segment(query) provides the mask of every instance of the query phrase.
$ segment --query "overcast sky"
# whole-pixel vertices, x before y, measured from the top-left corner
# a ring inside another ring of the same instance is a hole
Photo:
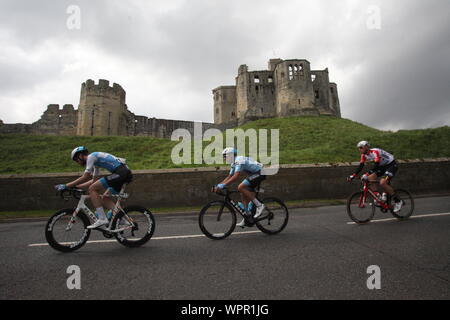
[[[343,117],[385,130],[410,129],[450,125],[450,0],[339,0],[277,0],[252,0],[70,1],[42,1],[0,0],[0,118],[6,123],[30,123],[38,120],[48,104],[72,104],[78,108],[81,83],[88,79],[104,79],[118,83],[126,90],[128,108],[136,114],[159,118],[213,122],[212,89],[221,85],[233,85],[240,64],[247,64],[250,70],[265,70],[270,58],[292,59],[297,58],[310,60],[312,69],[329,68],[330,81],[337,83]],[[76,12],[68,10],[72,4],[80,9],[80,29],[67,28],[76,26]]]

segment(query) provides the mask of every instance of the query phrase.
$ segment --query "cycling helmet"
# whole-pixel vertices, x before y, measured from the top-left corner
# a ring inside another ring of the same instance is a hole
[[[365,141],[360,141],[357,145],[358,148],[365,147],[363,146],[367,146],[371,147],[370,146],[369,142]]]
[[[231,164],[233,163],[235,158],[237,154],[237,150],[236,149],[232,147],[227,147],[229,148],[225,148],[222,153],[224,159],[227,164]]]
[[[223,156],[230,154],[234,154],[236,157],[237,153],[237,150],[235,148],[231,147],[228,147],[224,149],[222,153]]]
[[[88,153],[88,149],[87,148],[83,146],[79,146],[72,150],[71,155],[71,159],[75,161],[75,156],[76,158],[77,154],[82,152],[84,153]]]

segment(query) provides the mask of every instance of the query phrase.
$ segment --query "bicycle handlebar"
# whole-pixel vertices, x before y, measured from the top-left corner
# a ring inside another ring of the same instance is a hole
[[[79,200],[81,196],[82,195],[86,193],[86,190],[84,190],[76,188],[67,188],[59,192],[60,197],[66,201],[68,201],[70,197],[74,197],[75,199]]]

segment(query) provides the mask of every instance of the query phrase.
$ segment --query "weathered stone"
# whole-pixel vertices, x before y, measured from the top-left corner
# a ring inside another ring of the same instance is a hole
[[[292,60],[270,59],[268,63],[268,70],[260,71],[248,71],[247,65],[240,65],[236,79],[236,86],[221,86],[213,90],[214,108],[214,123],[219,124],[236,122],[240,124],[245,122],[262,118],[313,115],[329,115],[341,117],[336,83],[329,83],[328,70],[318,71],[310,70],[310,63],[306,60],[296,59]]]
[[[262,118],[325,114],[340,117],[341,115],[336,83],[329,83],[328,69],[321,71],[311,71],[308,60],[291,60],[271,59],[268,64],[268,70],[249,72],[246,64],[239,67],[235,86],[221,86],[213,90],[214,104],[214,123],[202,123],[202,131],[212,128],[223,130],[231,128],[248,121]],[[56,104],[50,104],[39,120],[31,124],[4,124],[0,121],[0,133],[22,133],[64,135],[103,136],[151,136],[161,138],[170,138],[174,130],[182,128],[194,134],[194,122],[190,121],[159,119],[136,115],[129,110],[126,104],[126,91],[116,82],[110,88],[108,80],[100,79],[97,85],[93,80],[89,79],[81,84],[80,101],[77,111],[71,104],[65,104],[62,109]]]

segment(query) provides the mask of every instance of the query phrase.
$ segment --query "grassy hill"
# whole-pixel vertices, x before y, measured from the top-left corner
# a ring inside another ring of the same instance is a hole
[[[441,157],[450,157],[450,126],[433,129],[415,130],[401,130],[397,132],[380,131],[346,119],[340,119],[329,117],[292,117],[294,118],[266,119],[250,122],[240,128],[245,129],[280,129],[280,164],[335,162],[346,161],[357,161],[360,156],[355,146],[358,141],[367,140],[371,142],[372,146],[379,147],[391,152],[399,159],[407,159]],[[90,151],[105,151],[125,158],[132,169],[145,169],[191,167],[200,165],[174,165],[170,157],[172,148],[178,143],[169,140],[146,137],[94,137],[3,134],[0,138],[0,142],[3,150],[0,154],[1,167],[0,174],[25,173],[69,172],[81,171],[80,167],[70,159],[70,152],[76,145],[86,145]]]

